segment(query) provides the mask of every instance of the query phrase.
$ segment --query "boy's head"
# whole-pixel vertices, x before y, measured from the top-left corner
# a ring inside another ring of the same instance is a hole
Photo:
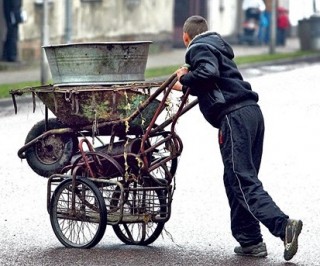
[[[188,18],[185,22],[183,28],[183,40],[185,45],[188,46],[190,42],[195,36],[204,32],[208,31],[208,27],[207,22],[203,17],[196,15]]]

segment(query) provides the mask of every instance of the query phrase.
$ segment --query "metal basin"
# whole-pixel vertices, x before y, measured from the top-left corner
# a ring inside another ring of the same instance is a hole
[[[54,85],[62,86],[65,85],[86,85],[99,84],[103,85],[108,84],[124,84],[133,81],[143,81],[148,56],[149,46],[151,42],[147,41],[141,42],[115,42],[93,43],[79,43],[43,46],[47,57]]]

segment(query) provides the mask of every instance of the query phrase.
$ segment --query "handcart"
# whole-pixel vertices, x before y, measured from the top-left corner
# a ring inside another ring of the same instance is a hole
[[[167,108],[169,95],[177,78],[173,74],[166,82],[140,82],[112,85],[58,86],[48,85],[11,91],[15,108],[17,111],[16,95],[31,93],[34,104],[36,95],[46,106],[45,119],[36,124],[27,135],[25,144],[18,152],[19,157],[27,160],[31,168],[39,175],[48,177],[47,196],[47,207],[53,231],[60,242],[67,247],[90,248],[96,245],[103,236],[107,225],[111,225],[118,238],[125,244],[148,245],[154,242],[159,236],[170,217],[172,199],[175,188],[175,176],[179,157],[183,149],[182,141],[175,131],[175,126],[178,118],[197,104],[197,99],[188,104],[188,92],[184,94],[176,112],[159,123],[160,114]],[[100,136],[108,136],[110,141],[106,144],[100,140]],[[48,119],[48,109],[57,117]],[[98,141],[101,145],[95,147],[93,140]]]

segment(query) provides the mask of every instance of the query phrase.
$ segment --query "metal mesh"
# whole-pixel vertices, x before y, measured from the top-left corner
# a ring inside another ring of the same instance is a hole
[[[145,187],[137,186],[132,183],[122,191],[118,185],[111,185],[99,187],[105,201],[107,210],[107,215],[108,223],[112,224],[119,223],[126,223],[145,222],[143,223],[153,222],[168,221],[170,214],[170,192],[168,187]]]

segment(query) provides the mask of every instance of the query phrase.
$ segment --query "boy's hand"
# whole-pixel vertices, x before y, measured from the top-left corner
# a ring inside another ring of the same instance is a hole
[[[182,76],[188,73],[189,71],[189,65],[186,64],[180,68],[175,72],[177,76],[178,80],[173,86],[172,88],[173,90],[182,91],[182,89],[183,85],[179,82],[181,76]]]
[[[182,67],[180,68],[176,71],[176,72],[178,80],[180,80],[181,76],[182,76],[188,73],[189,71],[190,70],[186,67]]]
[[[182,91],[182,85],[178,80],[172,87],[172,89],[178,91]]]

